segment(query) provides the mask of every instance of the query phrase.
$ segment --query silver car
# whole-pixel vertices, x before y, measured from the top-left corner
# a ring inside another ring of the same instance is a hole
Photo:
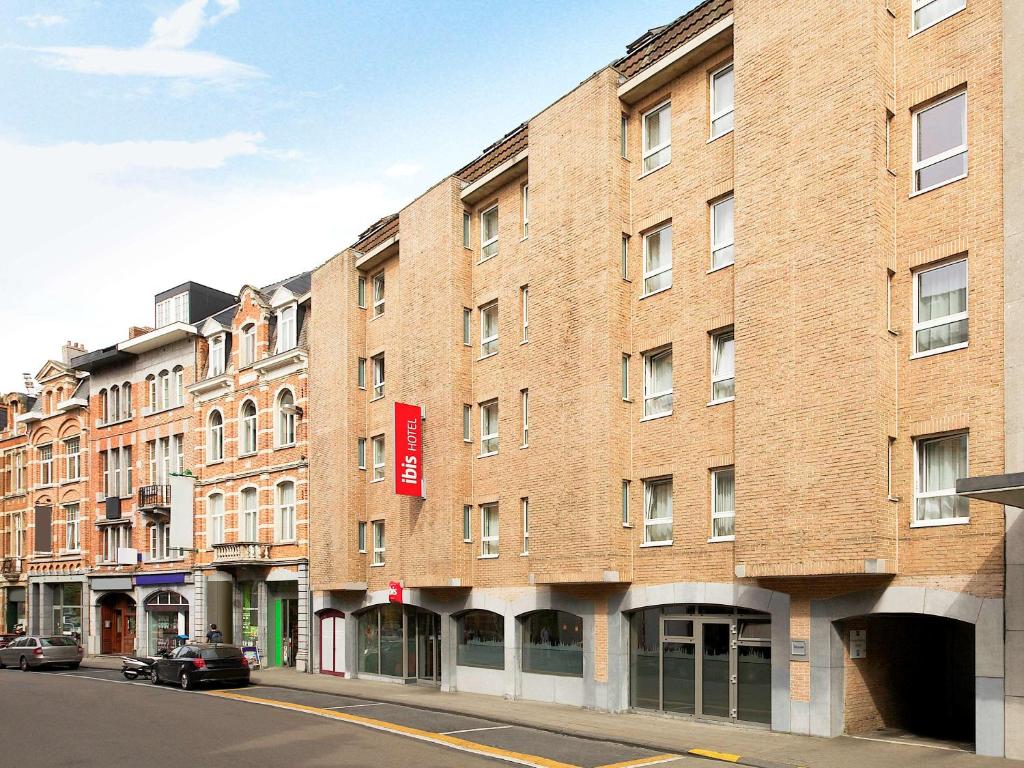
[[[77,670],[84,655],[82,646],[72,637],[60,636],[24,636],[13,641],[5,647],[0,649],[0,670],[9,666],[16,666],[25,671],[45,666],[66,666]]]

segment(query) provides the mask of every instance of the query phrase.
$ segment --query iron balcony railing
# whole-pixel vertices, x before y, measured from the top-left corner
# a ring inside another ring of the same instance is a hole
[[[140,509],[169,508],[171,503],[171,485],[148,485],[140,488],[138,492],[138,505]]]

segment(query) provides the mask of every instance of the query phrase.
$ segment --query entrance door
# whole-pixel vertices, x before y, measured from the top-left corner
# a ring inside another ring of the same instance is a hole
[[[344,614],[331,610],[320,615],[320,673],[340,676],[344,676],[344,652],[345,646],[344,635],[345,623]]]
[[[730,718],[734,716],[734,703],[735,673],[733,669],[735,644],[733,640],[735,621],[728,618],[707,618],[695,616],[663,616],[661,620],[661,707],[664,711],[710,718]]]
[[[730,718],[732,709],[731,636],[733,624],[730,620],[711,620],[703,619],[700,623],[701,629],[700,680],[700,715],[707,717]]]
[[[134,652],[135,636],[135,602],[125,595],[109,595],[104,597],[101,606],[101,654],[129,654]]]
[[[436,684],[440,684],[440,616],[424,611],[418,611],[416,615],[417,629],[417,676],[419,680]]]

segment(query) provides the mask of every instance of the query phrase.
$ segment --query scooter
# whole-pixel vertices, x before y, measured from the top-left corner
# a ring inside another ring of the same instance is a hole
[[[155,670],[155,665],[159,658],[168,656],[169,652],[162,650],[155,656],[122,656],[122,674],[128,680],[135,680],[140,678],[147,679],[151,679]]]

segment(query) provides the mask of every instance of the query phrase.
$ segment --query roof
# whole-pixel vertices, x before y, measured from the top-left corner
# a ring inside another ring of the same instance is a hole
[[[523,123],[490,146],[484,149],[478,157],[452,174],[466,183],[472,183],[503,163],[517,155],[528,147],[528,123]]]
[[[399,213],[392,213],[380,219],[360,234],[356,242],[352,245],[350,249],[363,253],[370,251],[377,245],[398,233],[399,223]]]
[[[653,65],[680,46],[732,12],[734,0],[706,0],[695,8],[663,27],[655,27],[627,46],[627,55],[611,64],[625,78],[632,77]]]
[[[311,271],[307,271],[278,281],[260,289],[260,293],[269,296],[283,286],[297,296],[303,296],[311,290]]]

